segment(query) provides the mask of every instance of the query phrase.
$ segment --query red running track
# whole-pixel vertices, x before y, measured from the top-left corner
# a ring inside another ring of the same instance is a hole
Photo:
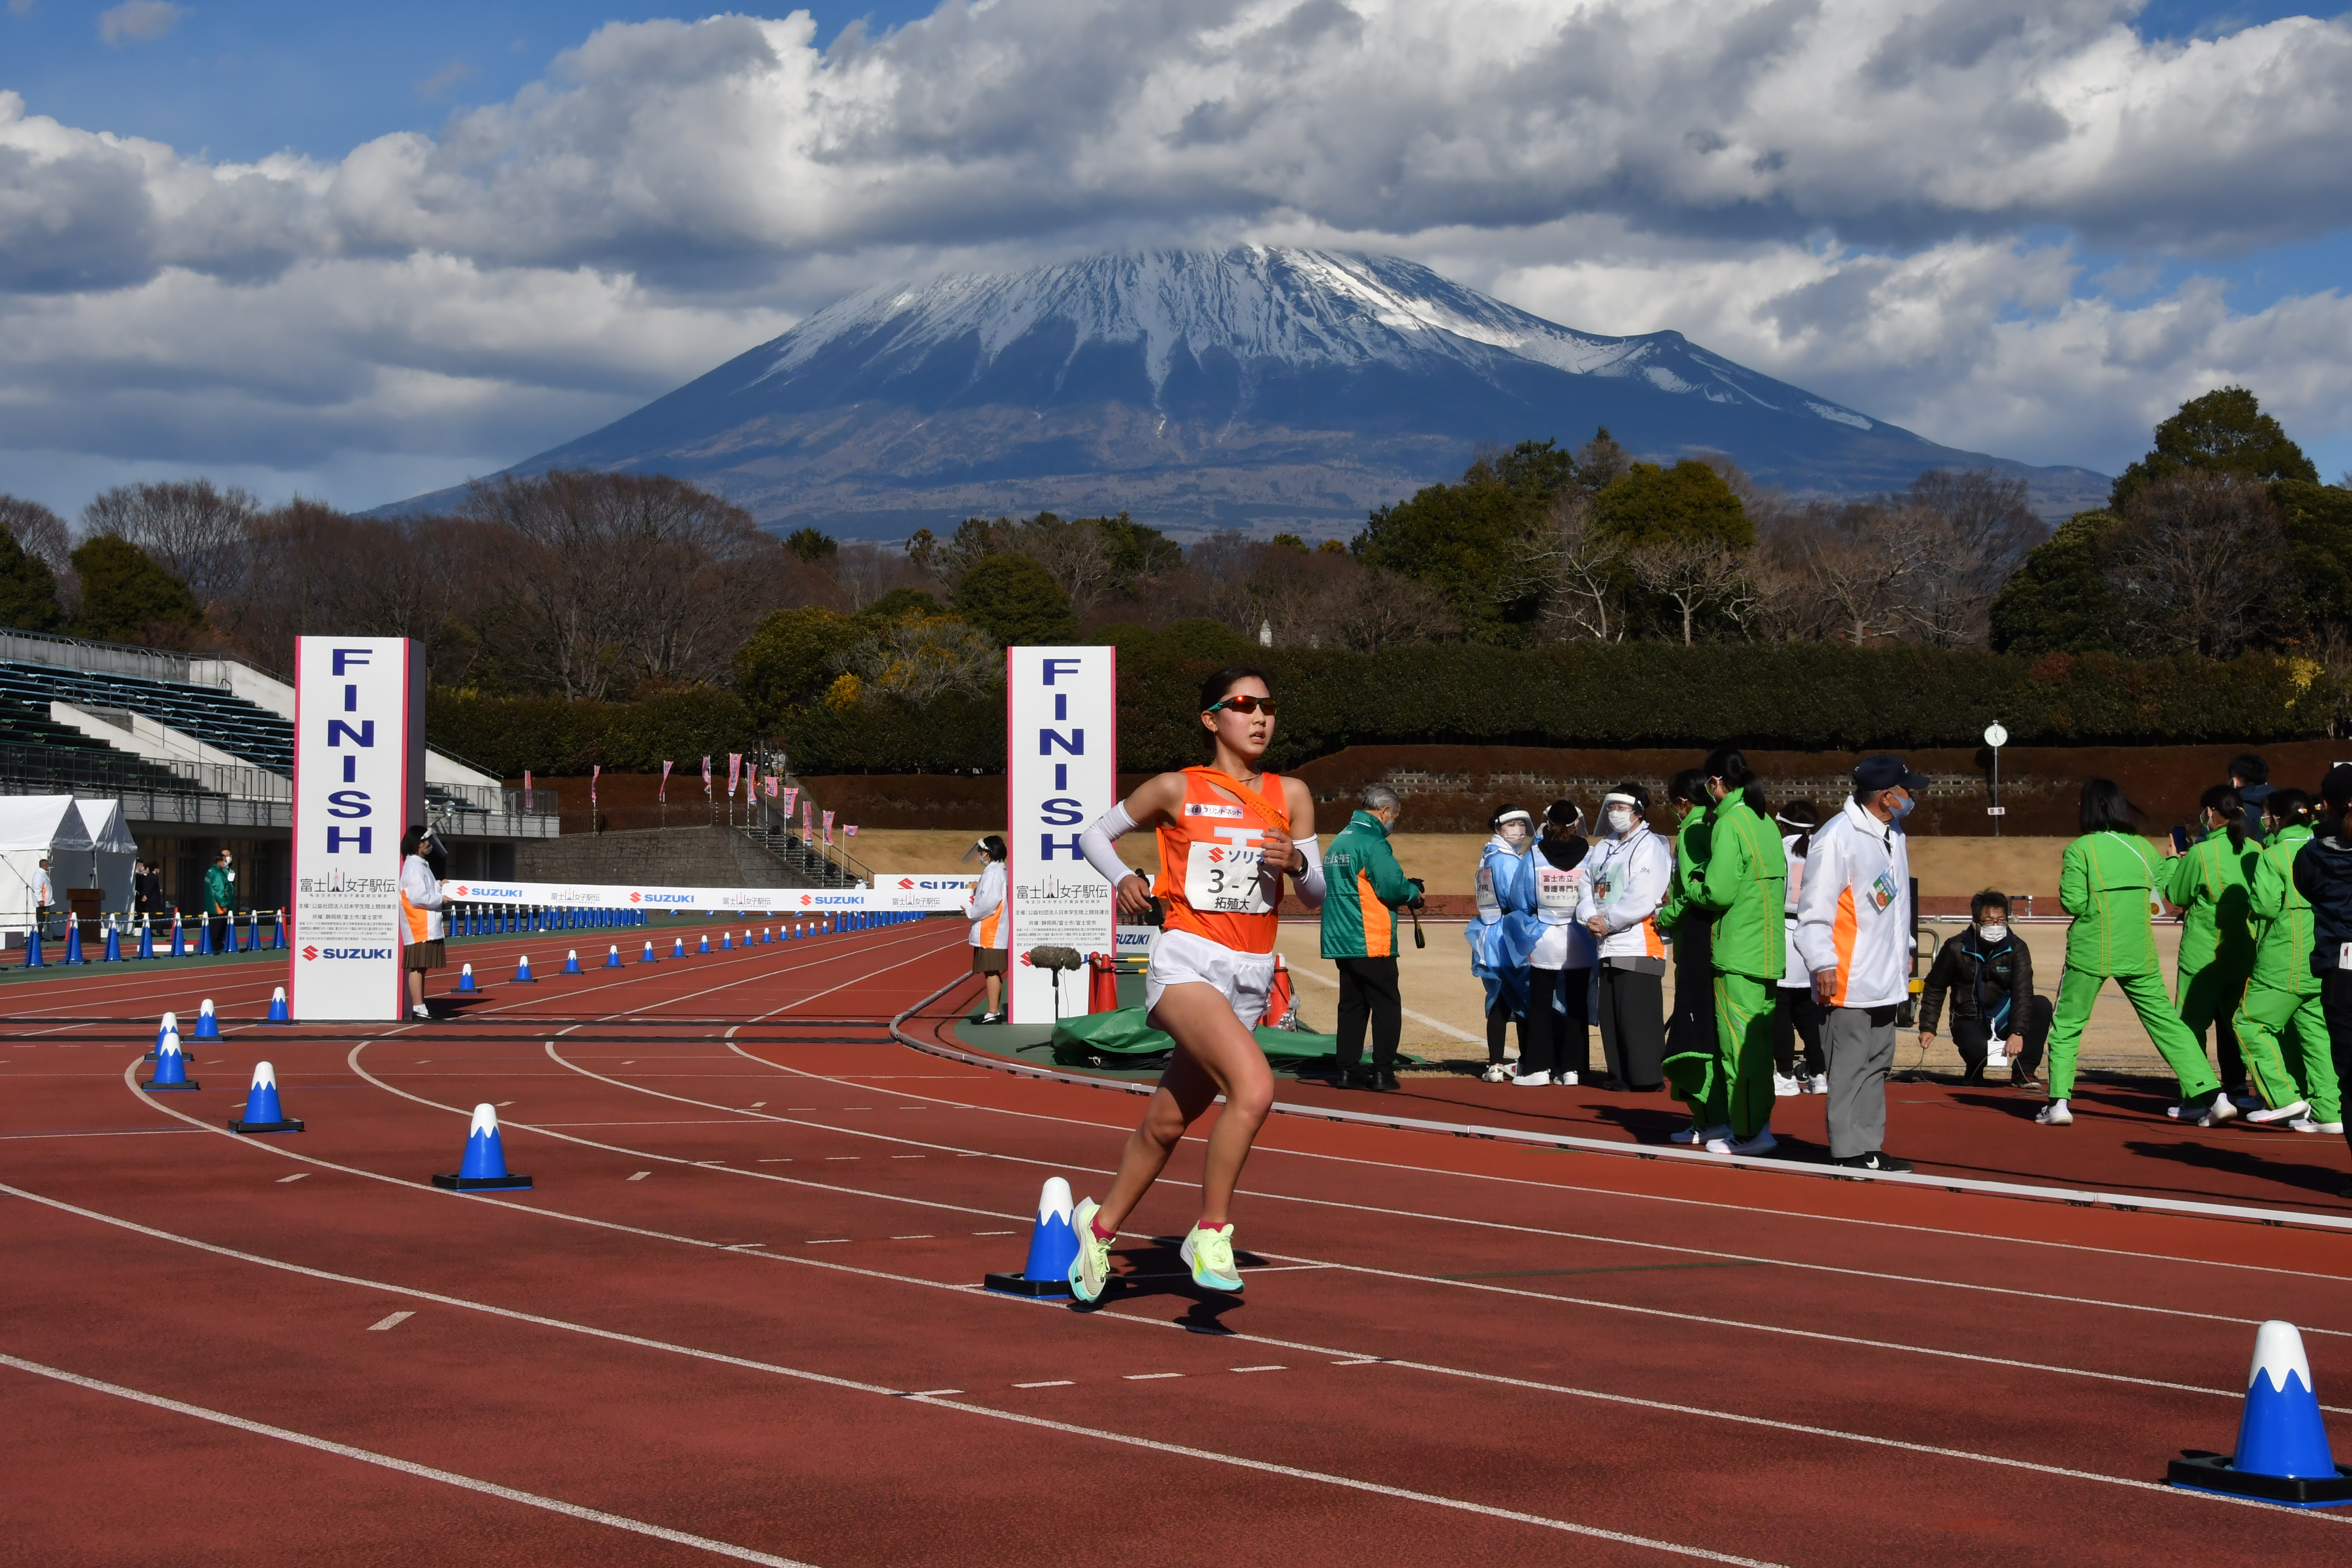
[[[894,1043],[884,1022],[950,983],[964,960],[960,929],[927,922],[489,995],[457,1022],[365,1030],[228,1028],[195,1052],[196,1094],[139,1091],[148,992],[110,1023],[12,987],[0,1051],[0,1184],[14,1264],[0,1295],[9,1555],[46,1563],[347,1562],[962,1563],[1110,1552],[1152,1563],[1949,1563],[2343,1562],[2352,1521],[2173,1492],[2158,1483],[2173,1451],[2230,1446],[2255,1321],[2282,1315],[2303,1325],[2321,1392],[2352,1405],[2352,1237],[1667,1163],[1279,1117],[1267,1128],[1240,1210],[1248,1290],[1238,1302],[1195,1293],[1164,1240],[1189,1224],[1199,1145],[1189,1142],[1118,1250],[1121,1279],[1094,1312],[983,1294],[979,1275],[1017,1263],[1043,1176],[1098,1191],[1137,1105],[1130,1095],[1013,1077]],[[437,1191],[481,1100],[500,1104],[509,1159],[537,1187],[495,1199]],[[221,1130],[264,1054],[305,1134],[245,1141]],[[936,1044],[958,989],[911,1025]]]

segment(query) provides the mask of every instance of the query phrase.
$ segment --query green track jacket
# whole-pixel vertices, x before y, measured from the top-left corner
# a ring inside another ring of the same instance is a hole
[[[1409,902],[1418,892],[1404,876],[1388,840],[1388,830],[1375,815],[1360,809],[1321,853],[1327,890],[1320,916],[1321,955],[1327,959],[1394,956],[1397,952],[1395,907]]]
[[[2063,854],[2060,888],[2061,906],[2074,918],[2066,936],[2066,967],[2101,977],[2160,973],[2153,936],[2149,894],[2157,880],[2153,851],[2137,836],[2113,830],[2084,835],[2070,843]]]
[[[1778,828],[1748,805],[1743,792],[1735,792],[1709,808],[1708,858],[1693,868],[1688,886],[1690,902],[1715,914],[1711,957],[1714,971],[1777,982],[1784,974],[1786,948],[1785,896],[1787,857]]]
[[[2245,975],[2254,963],[2255,944],[2248,910],[2250,879],[2263,847],[2248,837],[2242,849],[2233,849],[2228,832],[2215,832],[2168,863],[2162,889],[2169,901],[2184,911],[2185,923],[2179,953],[2178,971],[2184,978],[2219,963],[2227,974]]]
[[[230,912],[230,885],[226,872],[216,863],[205,870],[204,877],[207,915]]]
[[[1694,808],[1684,816],[1675,833],[1675,861],[1666,898],[1654,918],[1655,926],[1670,934],[1687,919],[1712,925],[1713,911],[1701,907],[1693,895],[1693,879],[1710,853],[1710,811]]]
[[[2252,984],[2270,985],[2297,995],[2314,995],[2320,992],[2323,978],[2311,971],[2315,937],[2311,902],[2294,886],[2293,870],[2295,857],[2315,834],[2311,826],[2296,824],[2276,832],[2263,847],[2251,879],[2249,904],[2255,933],[2256,949],[2252,976]]]

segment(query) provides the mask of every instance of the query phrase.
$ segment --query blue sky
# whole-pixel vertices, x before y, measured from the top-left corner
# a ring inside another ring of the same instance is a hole
[[[1398,251],[1568,325],[1602,332],[1678,329],[1723,353],[1956,446],[2114,472],[2173,403],[2223,380],[2254,384],[2332,478],[2352,464],[2352,24],[2294,31],[2297,5],[2003,0],[1820,0],[1815,36],[1766,35],[1792,11],[1750,0],[1032,0],[814,7],[813,38],[782,22],[655,26],[692,8],[421,0],[395,8],[158,1],[0,0],[0,91],[22,97],[23,117],[0,120],[0,486],[68,507],[102,482],[202,468],[277,497],[299,490],[360,506],[487,471],[606,421],[877,277],[1025,262],[1111,245],[1271,240]],[[1817,111],[1774,73],[1845,71],[1884,98],[1885,128]],[[1622,5],[1625,55],[1580,86],[1577,65],[1618,37],[1573,30]],[[930,18],[862,56],[835,46],[853,22],[875,34]],[[163,142],[173,158],[126,162],[100,134]],[[301,161],[238,184],[218,170],[288,153]],[[1758,38],[1747,58],[1709,54],[1734,20]],[[2141,104],[2137,122],[2101,122],[2102,97]],[[2075,122],[2071,142],[2049,142],[2053,112]],[[2116,48],[2117,16],[2149,47]],[[1875,40],[1865,66],[1834,45]]]

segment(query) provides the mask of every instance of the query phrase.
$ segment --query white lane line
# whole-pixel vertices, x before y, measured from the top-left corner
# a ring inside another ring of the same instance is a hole
[[[653,1173],[649,1171],[638,1171],[626,1177],[625,1181],[635,1182],[645,1180]]]
[[[925,1239],[936,1238],[934,1234],[926,1233],[922,1234],[916,1234],[893,1236],[887,1238],[897,1240]]]
[[[989,1237],[1010,1236],[1019,1234],[1014,1230],[991,1230],[987,1231],[975,1231],[971,1234],[976,1237]]]
[[[1032,1389],[1066,1386],[1075,1386],[1074,1380],[1051,1380],[1038,1382],[1018,1383],[1011,1385],[1017,1389]]]
[[[1230,1368],[1233,1373],[1257,1373],[1287,1370],[1286,1366],[1273,1364],[1262,1365],[1240,1366]]]
[[[928,1391],[920,1391],[911,1396],[919,1398],[950,1396],[965,1392],[960,1389],[940,1389]]]
[[[2256,1500],[2176,1489],[2164,1484],[2075,1469],[2024,1458],[2011,1458],[1738,1413],[1395,1358],[1363,1358],[1445,1377],[1870,1447],[2062,1477],[2179,1498],[2259,1508],[2274,1506]],[[1,1183],[0,1193],[129,1232],[301,1277],[360,1287],[706,1361],[768,1372],[834,1386],[894,1394],[879,1386],[538,1315],[437,1292],[346,1275],[206,1242]],[[814,1263],[781,1255],[759,1253],[746,1256],[1024,1307],[1024,1299],[856,1266]],[[971,1405],[945,1406],[1140,1447],[1189,1454],[1249,1468],[1264,1468],[1259,1463]],[[509,1211],[694,1247],[711,1247],[709,1242],[540,1207],[500,1205]],[[1184,1322],[1097,1309],[1087,1320],[1191,1333]],[[1336,1359],[1348,1355],[1338,1349],[1246,1334],[1231,1334],[1233,1341]],[[460,1196],[434,1187],[352,1167],[331,1167],[434,1196]],[[328,1163],[274,1145],[253,1145],[239,1140],[240,1146],[323,1165]],[[2352,1524],[2352,1520],[2315,1510],[2295,1510],[2296,1517],[2336,1524]]]
[[[1387,1358],[1349,1358],[1333,1361],[1330,1364],[1343,1366],[1381,1364]]]
[[[277,1184],[286,1184],[306,1179],[310,1173],[296,1173],[283,1177],[278,1179]]]
[[[804,1241],[804,1245],[822,1245],[843,1244],[848,1243],[854,1238],[838,1237],[835,1238],[808,1238]]]
[[[765,1100],[751,1102],[751,1109],[760,1109],[764,1108],[767,1103]]]
[[[384,1331],[394,1328],[415,1314],[411,1310],[399,1310],[392,1313],[369,1326],[370,1331]]]
[[[1123,1375],[1123,1381],[1147,1381],[1181,1378],[1185,1374],[1171,1372]]]
[[[1465,1032],[1451,1025],[1410,1008],[1399,1008],[1402,1016],[1459,1040],[1475,1044],[1484,1044],[1482,1037]],[[1302,975],[1336,990],[1339,983],[1304,967],[1286,964],[1286,968],[1293,974]]]
[[[2286,1276],[2301,1280],[2347,1284],[2352,1279],[2299,1269],[2162,1254],[1785,1209],[1759,1210],[1741,1205],[1633,1190],[1522,1178],[1328,1153],[1260,1142],[1258,1152],[1423,1176],[1433,1176],[1605,1198],[1727,1211],[1748,1223],[1762,1216],[2023,1247],[2178,1265]],[[1623,1247],[1763,1262],[1816,1272],[2017,1297],[2069,1305],[2086,1305],[2242,1325],[2258,1324],[2262,1320],[1823,1264],[1750,1257],[1621,1237],[1544,1229],[1450,1215],[1431,1215],[1255,1189],[1252,1195],[1315,1206],[1590,1241]],[[1131,1131],[1129,1125],[929,1097],[939,1106],[1111,1132]],[[730,1043],[730,1050],[773,1070],[839,1088],[854,1082],[777,1063]],[[992,1153],[981,1156],[1064,1169],[1055,1162]],[[2352,1335],[2348,1330],[2306,1329],[2305,1332]],[[867,1136],[857,1130],[828,1126],[828,1131]]]
[[[583,1521],[669,1542],[733,1559],[781,1568],[810,1568],[807,1563],[512,1488],[92,1378],[11,1355],[0,1354],[0,1365],[251,1434],[274,1439]]]

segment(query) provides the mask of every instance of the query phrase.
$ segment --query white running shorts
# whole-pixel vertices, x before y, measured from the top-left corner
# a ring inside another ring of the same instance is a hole
[[[1220,991],[1246,1031],[1257,1028],[1267,1007],[1275,965],[1274,954],[1242,953],[1194,933],[1165,929],[1156,938],[1145,988],[1148,1018],[1168,985],[1205,983]]]

